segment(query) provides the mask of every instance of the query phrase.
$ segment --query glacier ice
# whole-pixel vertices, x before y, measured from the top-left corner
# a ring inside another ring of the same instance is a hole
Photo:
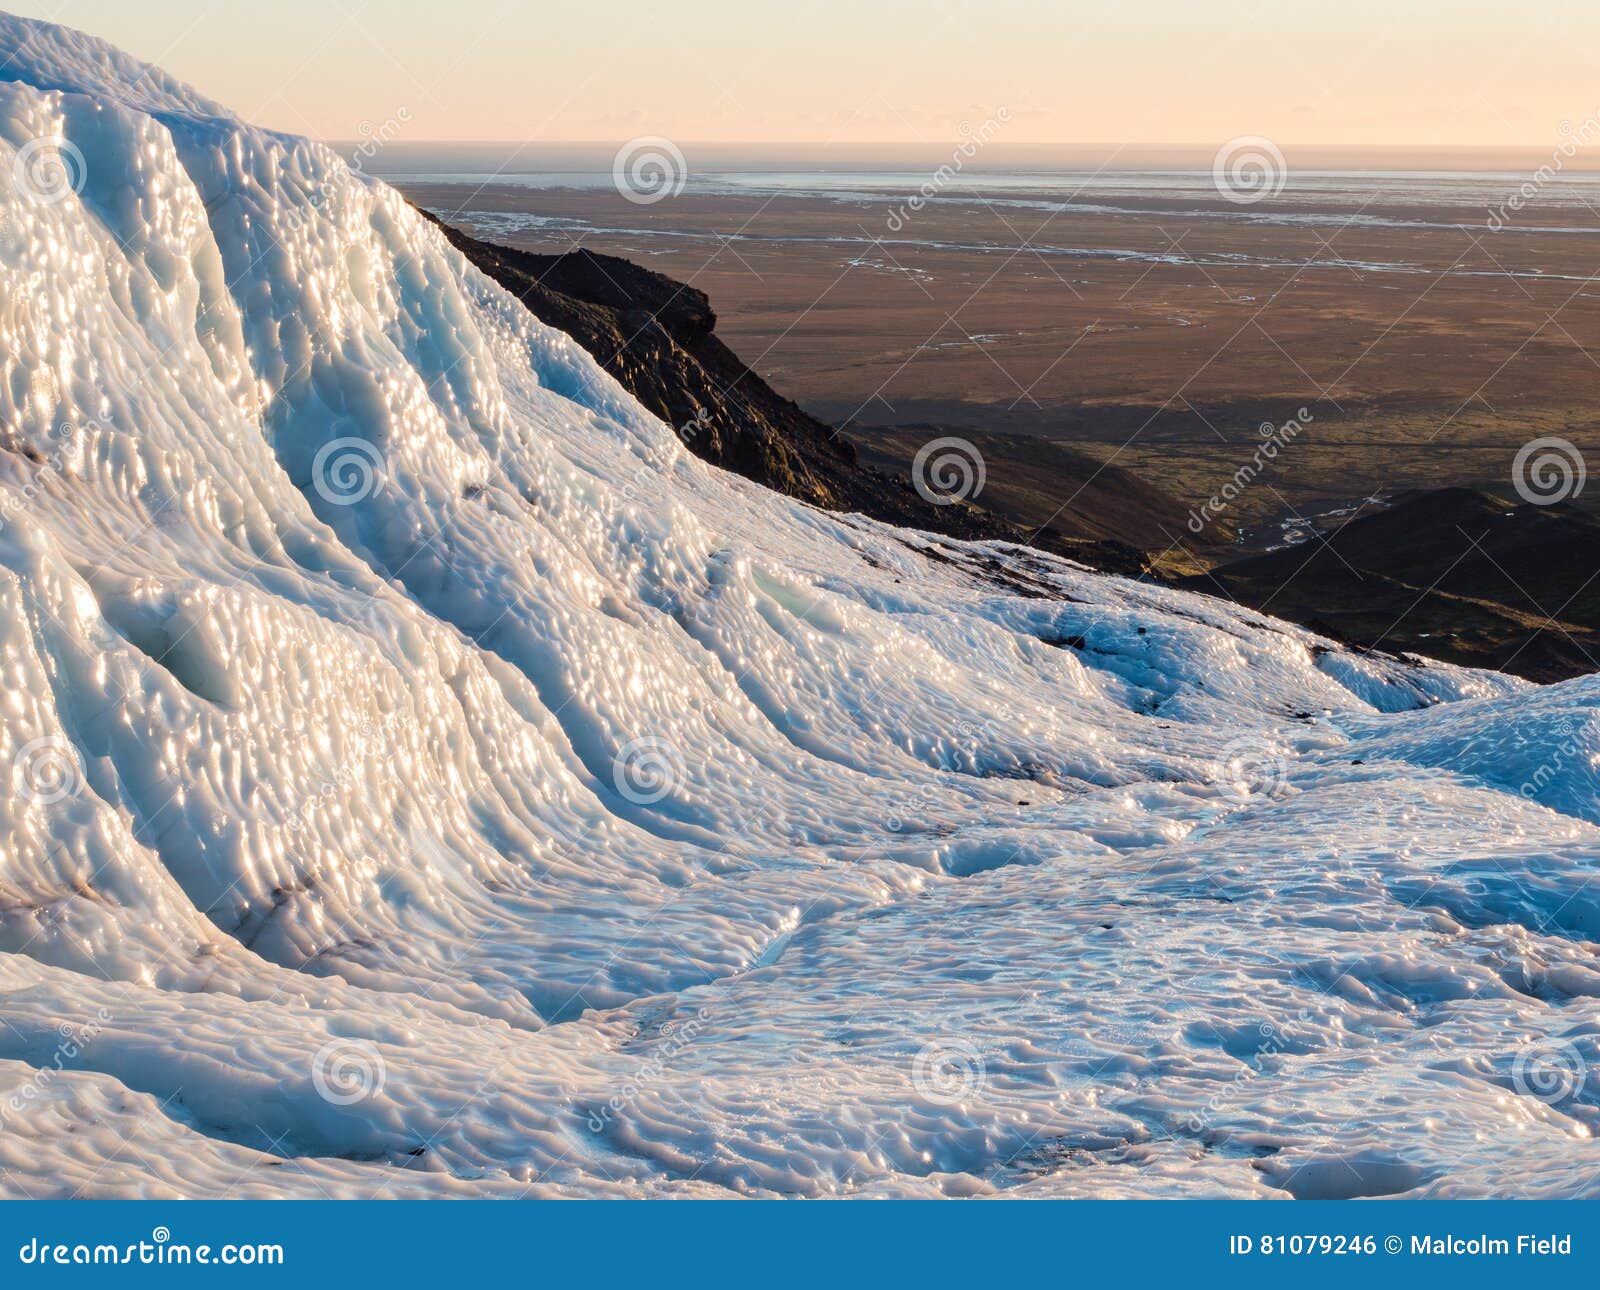
[[[0,1192],[9,1195],[1572,1195],[1594,1190],[1600,1063],[1595,681],[1535,689],[1505,677],[1350,651],[1249,610],[1090,572],[1018,547],[961,544],[811,509],[697,462],[578,348],[477,273],[393,192],[309,141],[257,129],[157,70],[69,29],[0,16],[0,771]]]

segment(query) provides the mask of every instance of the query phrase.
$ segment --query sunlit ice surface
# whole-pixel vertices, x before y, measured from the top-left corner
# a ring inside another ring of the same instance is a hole
[[[697,462],[584,353],[472,268],[392,191],[317,144],[255,129],[157,70],[66,29],[0,17],[0,771],[0,1192],[16,1196],[1122,1196],[1578,1195],[1595,1188],[1597,856],[1596,683],[1534,689],[1507,677],[1348,651],[1299,628],[1221,602],[1115,579],[1019,547],[959,544],[811,509]]]

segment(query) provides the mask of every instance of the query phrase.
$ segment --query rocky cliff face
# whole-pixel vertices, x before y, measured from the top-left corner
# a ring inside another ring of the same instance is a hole
[[[650,411],[668,423],[698,457],[788,495],[829,510],[861,513],[886,522],[965,539],[993,539],[1035,544],[1104,570],[1132,575],[1147,572],[1141,551],[1118,541],[1077,539],[1048,528],[1037,535],[987,510],[961,502],[935,506],[924,499],[906,480],[863,465],[850,441],[775,391],[715,335],[716,315],[705,292],[621,258],[580,250],[558,255],[541,255],[478,240],[430,215],[449,239],[475,266],[513,293],[538,319],[571,335]]]

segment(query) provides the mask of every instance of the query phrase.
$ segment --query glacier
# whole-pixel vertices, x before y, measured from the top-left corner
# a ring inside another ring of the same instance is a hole
[[[477,272],[395,193],[312,141],[255,128],[166,74],[80,32],[0,15],[0,771],[0,1194],[8,1196],[1578,1196],[1600,1191],[1600,966],[1597,680],[1543,687],[1413,659],[1361,653],[1221,601],[1106,576],[1021,547],[955,542],[809,508],[697,461],[582,351]]]

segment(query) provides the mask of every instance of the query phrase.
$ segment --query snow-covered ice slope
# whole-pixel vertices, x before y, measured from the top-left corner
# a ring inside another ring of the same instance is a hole
[[[1256,613],[1107,577],[1019,549],[963,546],[812,510],[698,463],[581,351],[476,272],[396,195],[311,142],[254,129],[164,74],[70,30],[0,18],[0,773],[0,1189],[9,1194],[1319,1195],[1583,1192],[1599,1173],[1600,1064],[1595,683],[1532,690],[1505,678],[1351,653]]]

